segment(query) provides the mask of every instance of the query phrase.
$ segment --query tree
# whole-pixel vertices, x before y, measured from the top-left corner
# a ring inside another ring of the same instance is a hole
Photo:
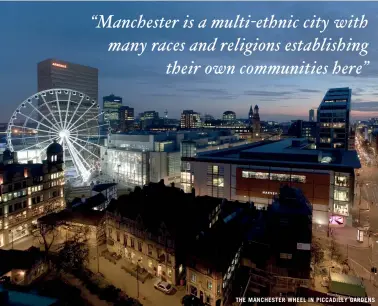
[[[85,266],[87,264],[88,260],[89,251],[87,243],[77,240],[69,240],[64,243],[63,248],[59,251],[56,262],[56,267],[58,271],[62,270],[67,272],[71,272],[76,270],[82,270]]]
[[[65,223],[66,231],[66,239],[56,258],[55,266],[59,272],[60,270],[70,272],[75,271],[82,270],[88,262],[89,258],[89,249],[88,242],[90,233],[90,229],[88,226],[74,225],[69,223]]]
[[[59,227],[59,222],[56,217],[56,213],[51,213],[39,219],[38,220],[35,231],[33,231],[33,236],[38,239],[39,243],[44,247],[45,257],[47,258],[49,254],[50,249],[55,241],[59,234],[58,225]]]
[[[320,241],[314,240],[312,244],[312,252],[311,250],[312,256],[312,260],[314,265],[318,265],[322,263],[324,259],[324,251],[323,251],[319,242]]]
[[[64,185],[64,196],[66,203],[69,203],[72,199],[71,200],[71,195],[73,190],[72,183],[71,185],[70,181],[66,181]]]

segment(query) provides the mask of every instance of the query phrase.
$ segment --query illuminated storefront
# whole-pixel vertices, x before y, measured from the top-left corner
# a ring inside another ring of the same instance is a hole
[[[196,195],[220,197],[233,201],[247,202],[252,200],[258,208],[264,208],[271,204],[274,198],[278,193],[281,186],[286,185],[300,189],[313,206],[313,223],[321,225],[331,224],[335,226],[344,225],[351,222],[351,208],[354,202],[354,190],[355,184],[354,171],[361,166],[355,151],[326,151],[311,149],[307,140],[285,139],[281,141],[247,145],[224,150],[200,153],[193,157],[183,157],[182,162],[188,170],[184,173],[186,179],[193,178]],[[209,170],[216,169],[216,173]],[[330,217],[334,217],[330,222]]]
[[[114,178],[115,181],[126,185],[131,187],[138,186],[142,186],[148,183],[148,172],[149,168],[148,164],[149,152],[135,151],[122,150],[116,149],[107,149],[103,156],[104,156],[102,164],[102,171],[106,174]]]

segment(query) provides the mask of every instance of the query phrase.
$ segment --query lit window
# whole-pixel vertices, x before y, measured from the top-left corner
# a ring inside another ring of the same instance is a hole
[[[224,178],[213,178],[213,186],[216,187],[224,187]]]
[[[212,281],[207,281],[207,288],[210,290],[212,290]]]
[[[196,283],[196,274],[192,273],[191,276],[191,282]]]
[[[214,164],[212,168],[213,172],[212,170],[213,174],[218,174],[219,172],[219,167],[215,165]]]
[[[335,190],[334,193],[334,199],[338,201],[342,201],[346,202],[349,201],[349,196],[348,191],[344,190]]]
[[[348,187],[349,185],[349,177],[345,175],[336,175],[335,178],[335,185],[344,187]]]
[[[287,260],[292,259],[292,254],[284,253],[280,253],[280,258],[283,259],[289,259]]]
[[[248,178],[261,179],[268,180],[269,178],[269,173],[263,172],[246,171],[245,172],[244,177]]]

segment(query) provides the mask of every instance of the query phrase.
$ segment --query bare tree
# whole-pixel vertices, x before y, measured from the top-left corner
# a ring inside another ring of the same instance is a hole
[[[47,257],[51,248],[59,234],[59,230],[58,228],[60,224],[59,220],[56,216],[57,202],[53,201],[47,204],[43,207],[45,216],[39,218],[35,230],[33,231],[33,235],[39,242],[39,244],[43,246],[46,257]]]
[[[38,240],[40,244],[44,247],[45,256],[48,257],[49,252],[56,238],[59,234],[59,231],[56,225],[51,223],[50,224],[46,223],[38,223],[37,228],[37,229],[33,234]]]

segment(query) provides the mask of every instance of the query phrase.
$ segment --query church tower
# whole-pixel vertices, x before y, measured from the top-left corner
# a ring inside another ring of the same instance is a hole
[[[249,124],[251,128],[253,124],[253,113],[254,115],[252,106],[251,104],[249,111],[248,117],[249,119]]]
[[[261,129],[260,123],[259,108],[257,104],[254,108],[253,114],[252,117],[252,125],[253,137],[256,138],[260,137],[260,133]]]

